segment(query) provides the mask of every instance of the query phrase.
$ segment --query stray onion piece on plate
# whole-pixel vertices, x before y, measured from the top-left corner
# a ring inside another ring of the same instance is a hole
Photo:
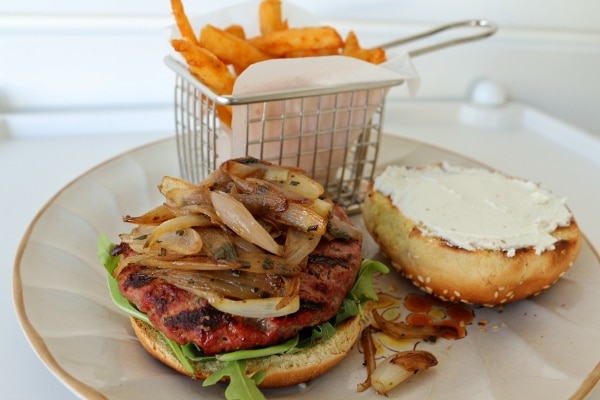
[[[421,339],[426,341],[435,342],[437,338],[456,339],[464,337],[465,333],[463,329],[459,326],[449,325],[411,325],[406,323],[389,321],[384,318],[374,309],[372,313],[376,327],[388,335],[397,339]]]
[[[364,328],[360,338],[360,343],[363,349],[365,361],[365,365],[367,370],[367,377],[365,381],[357,385],[357,391],[362,392],[371,387],[371,378],[373,373],[376,368],[376,360],[375,356],[376,352],[376,348],[374,343],[372,334],[373,328],[370,324]]]
[[[427,369],[437,365],[438,362],[435,356],[430,352],[417,350],[412,350],[408,351],[400,352],[388,357],[377,365],[370,378],[371,384],[378,394],[386,394],[392,389],[419,371]]]
[[[364,353],[365,365],[367,372],[367,377],[364,382],[357,385],[357,392],[362,392],[371,387],[379,394],[386,394],[392,389],[416,373],[421,370],[430,368],[438,364],[437,358],[432,353],[415,349],[408,351],[398,352],[386,358],[378,364],[376,360],[376,347],[373,338],[373,333],[376,329],[373,325],[369,325],[364,328],[360,339],[360,343]]]

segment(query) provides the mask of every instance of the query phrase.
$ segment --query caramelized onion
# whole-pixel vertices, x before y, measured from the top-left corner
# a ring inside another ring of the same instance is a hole
[[[324,194],[324,189],[322,185],[308,176],[304,174],[295,172],[297,173],[289,173],[287,180],[275,183],[288,190],[311,199],[315,199],[318,198]]]
[[[375,360],[376,348],[373,339],[372,328],[369,324],[363,331],[361,335],[360,341],[364,354],[365,364],[367,371],[367,377],[364,382],[357,385],[357,391],[362,392],[370,387],[371,387],[371,378],[373,373],[376,368],[376,358]]]
[[[175,246],[181,246],[181,249],[177,251],[183,254],[192,254],[200,251],[202,244],[200,237],[195,231],[186,228],[197,226],[202,226],[206,221],[204,217],[199,215],[184,215],[166,221],[160,224],[152,233],[149,237],[145,246],[151,248],[156,245],[159,240],[162,247],[167,242]],[[175,233],[175,237],[165,235]],[[178,242],[177,237],[181,236],[181,241]],[[179,232],[183,232],[187,235],[183,235]]]
[[[227,160],[221,164],[220,169],[232,177],[242,178],[243,179],[249,176],[255,176],[258,174],[262,175],[264,174],[262,169],[258,167],[257,163],[243,163],[238,160]]]
[[[461,337],[455,332],[456,328],[452,326],[438,325],[433,325],[415,326],[407,324],[403,322],[395,322],[389,321],[384,318],[374,309],[372,312],[376,326],[385,333],[394,338],[399,339],[421,339],[430,341],[434,341],[440,337]]]
[[[296,192],[281,184],[274,183],[264,180],[256,178],[247,178],[246,181],[252,183],[256,184],[258,188],[261,188],[261,192],[268,192],[273,193],[283,198],[287,199],[291,201],[300,203],[305,204],[312,204],[314,198],[309,197],[303,194]]]
[[[297,203],[290,203],[285,211],[279,214],[277,220],[287,225],[295,227],[306,232],[311,232],[321,236],[326,233],[327,222],[325,218],[309,208]]]
[[[162,269],[173,269],[193,271],[203,271],[226,270],[228,271],[241,268],[241,265],[238,263],[220,260],[216,260],[210,257],[202,256],[190,256],[186,257],[178,256],[158,256],[139,254],[140,255],[130,256],[124,260],[124,265],[135,264]]]
[[[284,258],[289,265],[303,265],[306,261],[309,255],[314,251],[320,240],[321,236],[311,232],[302,231],[292,227],[289,227],[287,231],[284,249]]]
[[[222,312],[246,317],[257,318],[267,318],[284,316],[298,311],[300,307],[300,301],[299,296],[295,295],[293,300],[289,302],[283,307],[278,307],[283,298],[277,297],[262,299],[238,300],[232,300],[225,298],[219,298],[208,302],[215,308]]]
[[[287,279],[283,277],[276,277],[242,272],[235,270],[211,271],[197,271],[173,269],[169,270],[168,269],[148,269],[145,273],[151,276],[160,278],[174,285],[205,298],[214,297],[226,297],[235,300],[242,300],[284,296],[289,288],[293,288],[293,278]]]
[[[352,224],[345,221],[339,218],[333,218],[328,220],[327,227],[327,234],[332,237],[340,239],[349,240],[357,239],[362,237],[362,232]]]
[[[233,240],[231,236],[226,230],[215,227],[210,227],[197,230],[203,242],[203,251],[218,260],[237,261],[237,251]]]
[[[225,193],[213,191],[211,193],[213,205],[217,214],[224,224],[241,237],[276,255],[281,255],[283,252],[281,247],[262,226],[256,220],[252,214],[238,201],[230,195]]]
[[[242,253],[238,255],[238,262],[241,266],[240,268],[247,272],[262,274],[272,274],[293,276],[299,274],[301,269],[298,263],[295,264],[289,263],[287,259],[270,254],[262,253]]]
[[[164,197],[170,191],[174,189],[192,189],[197,188],[197,186],[185,180],[178,178],[168,176],[164,176],[161,182],[158,187],[160,192]]]
[[[178,270],[150,269],[143,272],[149,276],[160,278],[169,283],[206,299],[212,305],[221,311],[236,315],[252,317],[274,317],[290,314],[299,310],[299,298],[298,294],[299,280],[295,279],[286,280],[281,277],[272,277],[256,274],[237,273],[233,271],[211,271],[203,272]]]
[[[174,217],[174,214],[164,205],[160,205],[147,212],[140,216],[133,217],[128,215],[123,218],[123,221],[129,223],[141,225],[158,225],[161,223]]]
[[[330,201],[317,198],[314,201],[309,207],[312,210],[323,217],[328,217],[333,208],[333,203]]]
[[[191,205],[211,205],[210,190],[205,187],[194,187],[196,186],[188,188],[174,188],[168,191],[164,195],[167,205],[173,207],[183,207]]]
[[[371,376],[371,383],[374,389],[380,394],[386,394],[392,389],[419,371],[435,366],[438,362],[435,356],[431,353],[426,351],[412,350],[397,353],[385,359],[376,367]]]
[[[263,216],[284,211],[287,207],[288,201],[283,197],[275,193],[269,192],[264,194],[252,193],[246,193],[236,194],[234,197],[239,201],[254,215],[259,216]]]
[[[333,205],[331,201],[320,199],[325,190],[319,183],[304,175],[302,170],[294,167],[278,166],[250,157],[227,161],[200,183],[196,184],[174,177],[164,177],[158,187],[165,200],[163,204],[138,217],[126,216],[124,221],[139,225],[128,234],[121,235],[122,242],[127,243],[136,254],[128,257],[122,257],[115,271],[115,277],[128,265],[134,264],[146,267],[145,273],[202,297],[222,312],[253,317],[270,317],[286,315],[299,309],[300,273],[308,258],[327,231],[327,224]],[[336,224],[334,232],[342,231],[345,236],[353,233],[342,224],[340,229]]]
[[[129,233],[120,234],[119,237],[121,241],[128,244],[132,250],[138,253],[142,253],[146,252],[145,244],[146,244],[148,238],[154,230],[156,226],[148,225],[140,225],[135,228]]]

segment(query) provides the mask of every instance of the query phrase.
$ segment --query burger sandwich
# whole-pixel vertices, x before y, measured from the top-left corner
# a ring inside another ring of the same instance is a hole
[[[131,232],[120,234],[116,246],[102,234],[99,239],[99,256],[109,273],[108,282],[113,301],[129,315],[133,329],[144,349],[157,359],[183,374],[203,380],[205,385],[228,381],[227,398],[263,398],[259,388],[277,388],[307,382],[327,372],[343,359],[359,337],[363,326],[362,306],[377,297],[370,283],[374,271],[388,272],[382,263],[362,260],[362,234],[351,223],[344,209],[326,198],[324,188],[297,168],[277,166],[254,158],[228,160],[199,184],[194,184],[178,178],[164,177],[158,188],[165,202],[139,216],[125,216],[124,221],[134,226]]]

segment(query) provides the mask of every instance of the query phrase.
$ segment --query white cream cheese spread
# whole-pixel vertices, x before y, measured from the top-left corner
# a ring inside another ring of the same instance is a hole
[[[564,198],[560,198],[541,186],[528,181],[509,177],[499,173],[480,168],[466,168],[443,163],[420,168],[389,166],[374,182],[374,189],[391,198],[393,204],[407,217],[418,223],[424,234],[439,237],[454,246],[469,250],[481,249],[505,251],[508,256],[514,256],[516,249],[533,247],[537,254],[554,249],[555,238],[551,234],[557,227],[569,225],[572,217]]]

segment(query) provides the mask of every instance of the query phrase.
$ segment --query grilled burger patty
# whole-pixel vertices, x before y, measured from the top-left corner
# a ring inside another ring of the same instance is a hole
[[[347,238],[343,237],[332,238],[323,237],[316,249],[310,255],[307,264],[300,274],[300,310],[290,315],[270,318],[249,318],[223,313],[212,307],[205,299],[148,274],[150,268],[133,264],[126,267],[119,275],[118,280],[120,289],[124,297],[145,313],[156,328],[160,330],[169,338],[182,344],[192,342],[201,348],[205,354],[210,355],[242,349],[273,345],[289,339],[306,327],[312,327],[329,320],[337,313],[343,300],[355,281],[361,263],[362,237]],[[333,217],[349,222],[347,215],[341,207],[337,206],[333,210]],[[121,256],[127,256],[128,250],[126,245],[120,247]]]

